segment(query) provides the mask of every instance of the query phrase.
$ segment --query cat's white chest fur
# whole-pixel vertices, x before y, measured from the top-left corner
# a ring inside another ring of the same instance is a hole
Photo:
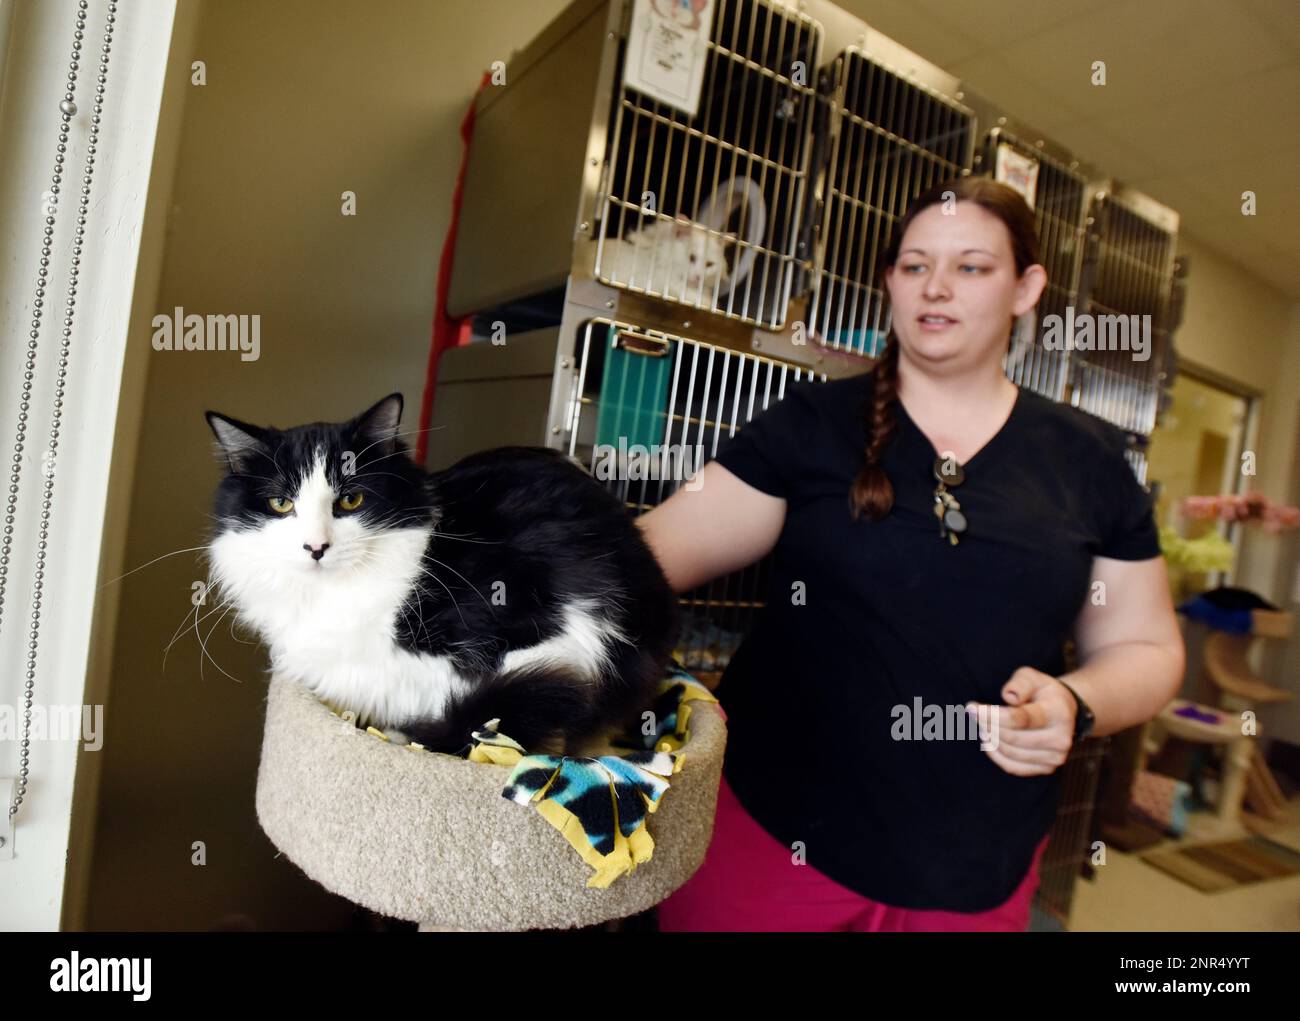
[[[270,647],[273,671],[298,681],[321,698],[356,713],[361,721],[385,725],[415,716],[439,716],[450,694],[465,683],[448,657],[414,653],[397,645],[394,626],[404,613],[412,622],[419,620],[416,606],[407,604],[419,575],[430,529],[412,528],[374,534],[357,540],[365,549],[357,554],[365,567],[332,569],[300,554],[287,563],[285,558],[268,556],[267,542],[281,547],[281,538],[266,531],[228,532],[215,540],[212,550],[215,572],[225,596],[234,600],[241,619],[256,629]]]

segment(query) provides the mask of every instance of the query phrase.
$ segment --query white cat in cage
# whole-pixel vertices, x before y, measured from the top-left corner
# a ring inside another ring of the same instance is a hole
[[[629,233],[626,238],[610,238],[605,241],[601,262],[603,273],[612,281],[688,304],[710,306],[730,289],[730,276],[727,262],[728,248],[735,240],[734,235],[714,234],[680,214],[675,220],[657,220]]]
[[[748,177],[738,177],[722,183],[691,219],[680,213],[675,219],[657,219],[629,233],[625,238],[605,238],[600,259],[600,276],[610,281],[698,307],[721,307],[728,293],[746,280],[766,230],[766,204],[759,186]],[[732,216],[739,213],[739,234],[725,229]]]

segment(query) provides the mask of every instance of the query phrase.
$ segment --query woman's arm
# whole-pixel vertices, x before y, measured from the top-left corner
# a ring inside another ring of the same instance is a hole
[[[686,592],[707,581],[758,561],[774,547],[784,524],[787,501],[755,489],[716,462],[710,460],[697,476],[695,488],[681,487],[663,503],[635,518],[675,593]]]
[[[1075,626],[1075,641],[1080,667],[1061,678],[1078,692],[1097,717],[1093,735],[1105,736],[1154,718],[1178,693],[1186,666],[1184,646],[1171,601],[1164,559],[1158,556],[1139,562],[1095,557],[1089,596]]]
[[[1183,675],[1185,652],[1171,603],[1164,560],[1155,556],[1142,562],[1095,557],[1088,597],[1075,625],[1075,642],[1081,667],[1059,678],[1079,693],[1095,714],[1093,736],[1109,735],[1153,718],[1178,692]],[[980,725],[981,747],[998,766],[1016,775],[1051,774],[1066,760],[1073,742],[1076,702],[1058,679],[1027,666],[1019,668],[1002,688],[1003,706],[971,704]]]

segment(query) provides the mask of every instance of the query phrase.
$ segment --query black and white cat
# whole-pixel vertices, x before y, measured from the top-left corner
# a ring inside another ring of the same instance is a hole
[[[564,751],[610,728],[630,724],[653,700],[676,639],[677,601],[655,557],[622,502],[571,459],[549,448],[514,446],[482,451],[432,475],[414,463],[398,434],[403,398],[393,393],[349,422],[263,429],[210,411],[206,416],[228,470],[214,499],[217,524],[208,550],[213,582],[269,647],[274,672],[288,676],[359,720],[436,751],[460,752],[474,730],[497,718],[499,731],[534,753]]]

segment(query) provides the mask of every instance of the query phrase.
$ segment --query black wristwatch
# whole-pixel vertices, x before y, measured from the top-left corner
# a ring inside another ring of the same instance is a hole
[[[1087,704],[1071,686],[1058,676],[1057,680],[1069,691],[1076,701],[1077,707],[1076,716],[1074,724],[1073,742],[1077,744],[1081,739],[1089,735],[1095,724],[1095,715]]]

